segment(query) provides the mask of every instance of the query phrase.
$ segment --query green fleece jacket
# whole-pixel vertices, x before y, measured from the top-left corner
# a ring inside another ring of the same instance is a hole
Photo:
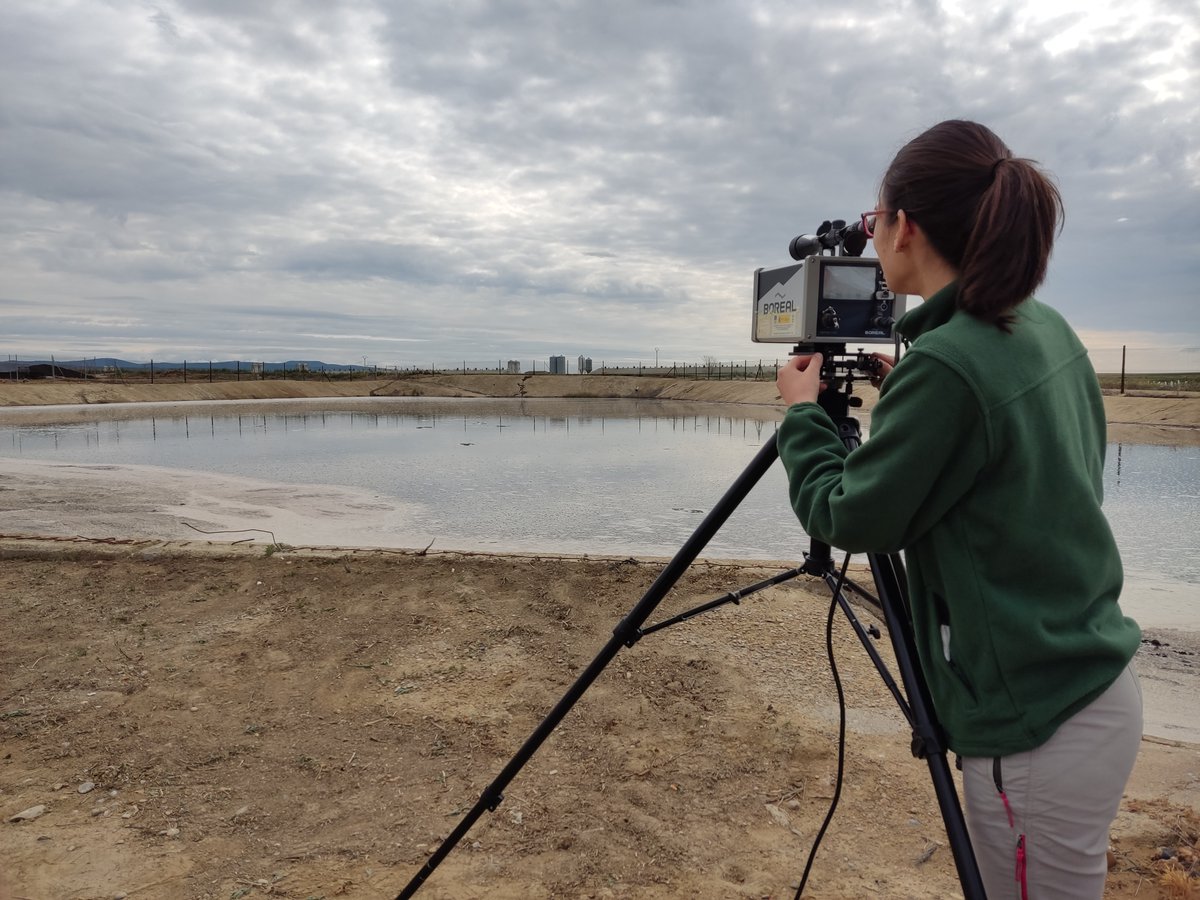
[[[1139,645],[1140,630],[1117,605],[1123,577],[1117,546],[1101,509],[1106,420],[1097,379],[1081,342],[1057,312],[1032,298],[1017,305],[1011,334],[957,309],[954,284],[907,313],[896,327],[911,346],[885,380],[872,416],[869,440],[848,454],[826,412],[814,402],[790,406],[779,430],[778,447],[789,478],[792,505],[809,536],[850,552],[904,552],[919,660],[951,750],[966,756],[1000,756],[1032,749],[1051,737],[1057,726],[1103,692],[1123,670]]]

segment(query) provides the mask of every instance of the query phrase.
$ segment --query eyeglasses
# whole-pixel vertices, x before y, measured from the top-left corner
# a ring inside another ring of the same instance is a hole
[[[880,209],[864,212],[861,215],[862,230],[866,237],[873,238],[877,215],[889,212],[892,210]]]

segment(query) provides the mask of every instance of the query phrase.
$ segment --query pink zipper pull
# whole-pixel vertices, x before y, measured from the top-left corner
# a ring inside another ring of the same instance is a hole
[[[1021,889],[1021,896],[1022,900],[1028,900],[1028,894],[1026,874],[1027,864],[1025,844],[1025,835],[1023,834],[1018,837],[1016,856],[1016,877]]]

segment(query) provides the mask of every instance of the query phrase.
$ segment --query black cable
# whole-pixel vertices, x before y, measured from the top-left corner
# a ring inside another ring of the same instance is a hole
[[[827,617],[826,630],[826,651],[837,693],[839,708],[839,723],[837,769],[834,792],[829,809],[813,843],[805,868],[794,897],[798,900],[802,895],[820,844],[837,808],[843,783],[846,727],[846,708],[844,692],[835,660],[832,639],[832,627],[838,598],[841,592],[851,555],[847,553],[838,577],[838,581],[832,593],[832,600]]]

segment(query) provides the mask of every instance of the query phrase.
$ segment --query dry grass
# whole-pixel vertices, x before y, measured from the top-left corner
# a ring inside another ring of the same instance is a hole
[[[1179,373],[1137,374],[1125,373],[1125,390],[1163,392],[1167,393],[1190,392],[1200,391],[1200,373]],[[1121,383],[1120,373],[1098,373],[1102,389],[1117,390]]]
[[[1157,865],[1160,870],[1158,882],[1168,900],[1200,900],[1200,820],[1200,814],[1191,809],[1180,809],[1170,824],[1170,831],[1165,842],[1164,849],[1171,854],[1169,859],[1160,860]]]

